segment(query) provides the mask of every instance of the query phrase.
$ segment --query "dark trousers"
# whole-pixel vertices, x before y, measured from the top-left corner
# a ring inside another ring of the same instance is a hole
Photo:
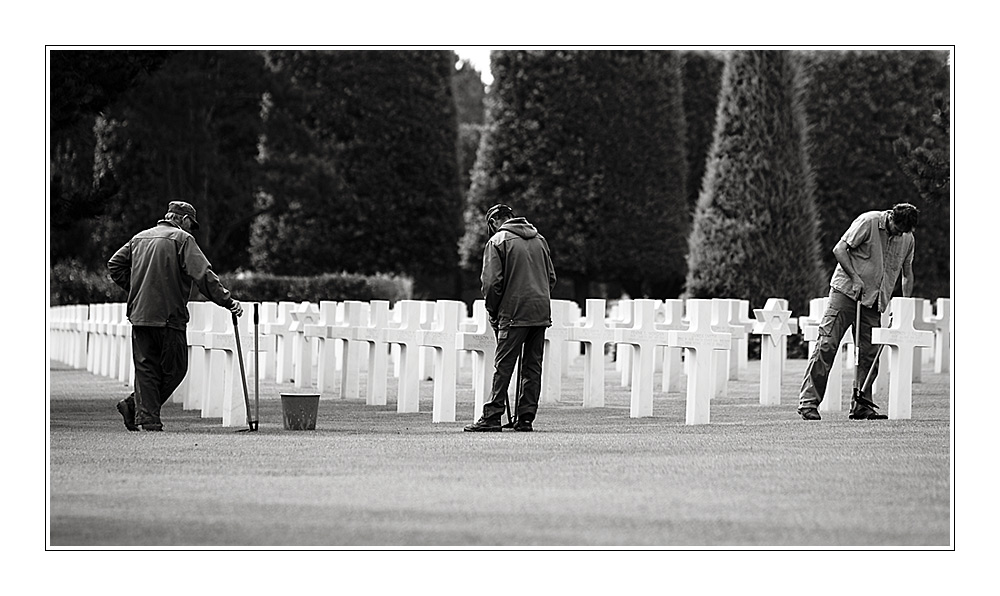
[[[516,405],[516,419],[528,422],[533,421],[536,415],[540,396],[545,327],[512,327],[499,331],[491,398],[483,407],[483,417],[488,420],[499,421],[505,410],[505,403],[508,398],[508,386],[523,345],[524,354],[521,371],[520,397]]]
[[[135,401],[136,425],[161,426],[160,409],[185,377],[188,365],[186,331],[162,327],[132,326],[132,344],[135,369],[135,390],[131,396]]]
[[[844,335],[850,327],[853,334],[858,302],[842,293],[831,289],[829,304],[819,328],[819,338],[808,361],[800,392],[799,409],[808,409],[817,408],[824,396],[830,369]],[[860,362],[854,374],[859,375],[858,386],[862,384],[870,369],[874,368],[872,375],[873,379],[878,373],[878,363],[875,357],[879,347],[872,344],[872,327],[881,327],[881,315],[876,309],[861,306],[860,341]]]

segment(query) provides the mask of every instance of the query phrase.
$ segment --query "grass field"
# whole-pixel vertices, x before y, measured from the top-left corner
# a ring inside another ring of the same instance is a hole
[[[567,371],[562,402],[541,406],[533,433],[470,434],[460,429],[474,418],[470,373],[464,370],[459,385],[458,423],[431,423],[432,380],[422,382],[421,413],[395,413],[395,379],[389,379],[389,405],[367,406],[360,400],[324,395],[316,431],[284,431],[279,394],[296,388],[262,381],[260,431],[243,434],[171,403],[163,408],[164,433],[128,433],[114,406],[129,390],[119,382],[51,362],[49,384],[49,548],[100,547],[240,547],[611,548],[952,548],[951,398],[948,377],[924,368],[922,382],[914,385],[911,421],[851,421],[846,418],[851,381],[845,372],[845,410],[816,422],[801,421],[794,408],[805,361],[789,360],[783,378],[781,407],[758,405],[759,362],[751,360],[745,380],[730,382],[727,397],[712,400],[710,425],[684,426],[684,397],[681,393],[656,394],[653,418],[629,419],[629,389],[621,387],[612,362],[607,362],[607,407],[582,409],[582,358]],[[885,412],[885,396],[875,396]]]

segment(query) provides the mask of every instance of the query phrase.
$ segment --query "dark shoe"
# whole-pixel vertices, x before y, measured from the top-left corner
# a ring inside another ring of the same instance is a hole
[[[888,418],[888,416],[876,412],[879,406],[863,395],[856,395],[852,400],[851,410],[849,414],[849,419],[856,420],[883,420]]]
[[[162,424],[143,424],[141,428],[145,431],[163,432],[163,428]]]
[[[533,430],[531,421],[524,421],[518,420],[512,427],[514,431],[523,432],[532,432]]]
[[[856,420],[883,420],[888,419],[887,415],[877,413],[873,410],[857,410],[859,411],[854,411],[849,414],[849,419]]]
[[[125,427],[130,431],[140,431],[139,427],[135,423],[135,412],[134,405],[126,400],[124,399],[119,401],[116,407],[120,414],[122,415]]]
[[[501,425],[499,420],[488,420],[484,418],[480,418],[476,423],[464,427],[464,432],[501,432]]]
[[[804,420],[822,420],[817,408],[801,408],[797,411]]]

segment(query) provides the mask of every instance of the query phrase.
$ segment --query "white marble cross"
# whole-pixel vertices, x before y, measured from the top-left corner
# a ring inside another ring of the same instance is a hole
[[[294,321],[291,314],[298,304],[292,302],[283,301],[278,303],[276,317],[272,319],[266,319],[262,326],[264,334],[277,336],[277,348],[274,380],[278,383],[287,383],[292,381],[295,374],[293,361],[295,341],[298,334],[290,329]]]
[[[319,321],[319,310],[317,306],[307,301],[303,301],[293,308],[289,314],[292,320],[289,331],[294,333],[292,340],[292,353],[294,384],[295,388],[311,388],[313,384],[313,360],[312,341],[305,336],[305,326],[315,324]]]
[[[803,335],[808,347],[807,352],[807,357],[812,354],[819,337],[818,332],[814,333],[809,330],[813,329],[817,329],[821,323],[829,302],[829,297],[812,298],[809,303],[809,315],[797,317],[800,331]]]
[[[188,304],[190,320],[186,330],[188,349],[188,371],[185,388],[180,388],[184,410],[202,410],[208,386],[207,378],[210,364],[210,353],[206,347],[207,343],[206,338],[207,334],[213,331],[213,320],[212,312],[216,307],[213,303],[203,302],[192,302]]]
[[[386,343],[399,344],[401,365],[398,385],[397,408],[397,413],[410,413],[419,411],[420,372],[419,367],[419,334],[421,330],[420,320],[422,307],[420,301],[404,300],[397,303],[400,313],[400,327],[386,329]]]
[[[552,325],[545,330],[545,343],[543,360],[540,403],[545,404],[556,403],[562,394],[562,378],[566,361],[567,341],[571,338],[572,330],[570,319],[570,310],[572,305],[570,301],[554,299],[550,301]]]
[[[625,345],[615,345],[614,356],[615,368],[620,374],[620,387],[628,387],[631,380],[632,368],[632,347],[626,343]],[[634,307],[632,299],[621,299],[612,306],[611,319],[611,327],[616,328],[631,328],[634,320]]]
[[[888,328],[876,328],[872,330],[872,343],[888,345],[890,353],[889,362],[890,377],[889,382],[888,415],[889,419],[910,419],[912,399],[912,368],[914,364],[914,347],[930,347],[934,344],[932,331],[919,330],[914,327],[914,323],[919,299],[895,297],[890,301],[893,320],[892,326]]]
[[[432,348],[436,352],[435,356],[434,387],[432,407],[432,422],[454,422],[456,418],[456,387],[458,372],[459,326],[466,309],[464,302],[449,300],[438,300],[435,308],[436,320],[432,329],[419,331],[417,340],[419,345]]]
[[[731,377],[732,369],[730,365],[731,359],[735,364],[735,356],[734,352],[738,347],[738,339],[747,332],[741,325],[733,324],[731,317],[734,303],[738,309],[738,299],[712,298],[712,327],[714,331],[731,334],[731,345],[730,350],[719,350],[713,352],[713,397],[724,397],[728,395],[728,381]]]
[[[584,382],[583,407],[604,407],[605,401],[605,345],[615,341],[615,330],[608,323],[606,316],[606,302],[602,299],[586,299],[586,321],[583,326],[573,327],[571,336],[574,341],[581,342],[584,346]]]
[[[669,344],[687,349],[688,377],[685,423],[689,425],[706,424],[710,423],[711,377],[712,352],[716,350],[727,350],[731,348],[731,336],[726,333],[715,332],[711,327],[712,311],[711,300],[701,299],[689,299],[686,304],[689,323],[689,329],[685,331],[672,330],[667,332]]]
[[[637,299],[632,301],[633,307],[632,327],[615,329],[615,343],[632,345],[632,374],[630,406],[630,417],[635,418],[652,416],[653,393],[656,346],[669,344],[668,335],[673,332],[657,328],[656,321],[657,300]]]
[[[913,326],[916,331],[928,331],[933,334],[936,330],[935,324],[929,320],[931,313],[927,307],[930,305],[929,301],[921,299],[914,299],[914,317]],[[922,382],[921,372],[923,360],[923,355],[930,352],[933,348],[933,342],[926,350],[919,346],[914,347],[914,364],[912,372],[912,383],[918,383]]]
[[[335,341],[329,333],[330,329],[340,324],[337,318],[339,302],[331,301],[319,301],[319,316],[315,323],[304,324],[303,335],[307,340],[314,341],[318,352],[318,359],[316,386],[321,395],[331,393],[336,386],[336,373],[337,369]],[[341,398],[345,397],[342,392]]]
[[[262,335],[268,335],[265,331],[266,323],[277,320],[278,304],[275,302],[262,302],[259,306],[259,315],[258,332]],[[259,375],[259,380],[271,379],[275,379],[276,371],[276,355],[277,350],[271,352],[263,353],[259,356],[261,361],[258,367]]]
[[[359,301],[346,301],[345,306],[343,327],[331,327],[330,332],[330,337],[338,337],[338,332],[344,331],[340,365],[341,371],[341,398],[360,398],[360,375],[363,361],[368,357],[369,342],[358,339],[358,331],[367,321],[370,315],[371,306],[367,303]]]
[[[366,393],[366,405],[386,405],[386,385],[388,373],[388,345],[386,341],[386,331],[389,325],[389,302],[385,300],[374,300],[369,303],[369,310],[367,321],[355,330],[354,337],[359,342],[369,343],[368,356],[369,354]]]
[[[935,326],[934,361],[934,369],[935,373],[949,372],[950,368],[951,310],[951,298],[938,298],[935,312],[931,319]]]
[[[760,405],[780,405],[780,399],[782,368],[782,348],[785,344],[786,338],[794,332],[790,323],[791,311],[781,308],[780,303],[773,299],[769,299],[764,309],[753,309],[758,322],[753,329],[754,334],[761,335],[761,362]]]
[[[490,324],[484,300],[477,300],[473,306],[473,319],[476,324],[475,330],[462,332],[459,338],[459,349],[472,352],[474,360],[473,365],[474,403],[472,420],[476,420],[480,416],[487,397],[491,395],[493,370],[497,345],[496,337]]]
[[[680,387],[680,379],[683,368],[681,356],[683,349],[676,346],[666,345],[659,348],[662,352],[663,359],[662,368],[662,392],[679,391]],[[657,323],[657,329],[668,331],[675,330],[679,331],[686,330],[689,324],[683,319],[684,300],[679,299],[666,299],[660,306],[664,321]]]

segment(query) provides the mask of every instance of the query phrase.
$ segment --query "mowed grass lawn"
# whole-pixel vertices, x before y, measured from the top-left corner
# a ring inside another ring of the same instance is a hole
[[[924,367],[922,382],[914,385],[911,421],[848,421],[852,373],[844,372],[844,410],[813,423],[800,420],[794,409],[805,360],[789,360],[784,371],[781,406],[759,406],[759,361],[751,361],[743,380],[729,382],[727,396],[712,400],[710,425],[685,426],[683,392],[655,395],[653,418],[629,419],[629,393],[610,359],[606,364],[607,407],[582,409],[583,364],[580,358],[563,377],[563,400],[541,406],[533,433],[465,434],[461,428],[474,418],[470,369],[460,373],[457,423],[431,422],[432,380],[422,381],[420,413],[395,413],[396,379],[389,377],[388,406],[366,406],[363,399],[341,399],[337,392],[323,395],[316,431],[284,431],[279,393],[300,391],[290,384],[260,383],[260,431],[242,434],[173,403],[163,407],[164,433],[127,433],[114,406],[129,390],[119,382],[51,362],[49,384],[49,547],[431,547],[565,547],[756,547],[953,548],[950,377]],[[875,397],[887,412],[885,395]]]

